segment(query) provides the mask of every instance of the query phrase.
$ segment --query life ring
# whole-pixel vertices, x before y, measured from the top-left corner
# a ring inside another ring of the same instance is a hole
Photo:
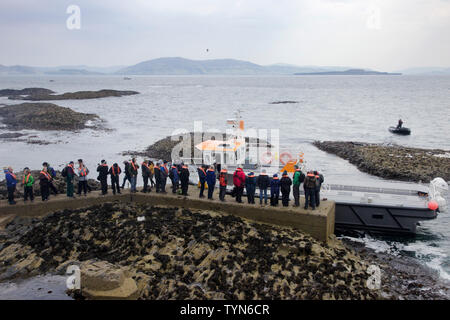
[[[282,164],[285,165],[291,160],[293,159],[292,154],[289,152],[282,152],[284,153],[280,154],[280,158],[279,159]],[[282,159],[286,156],[290,157],[289,158],[286,162]]]
[[[264,164],[271,164],[273,159],[272,153],[269,151],[266,152],[262,154],[261,155],[261,160],[263,163]]]

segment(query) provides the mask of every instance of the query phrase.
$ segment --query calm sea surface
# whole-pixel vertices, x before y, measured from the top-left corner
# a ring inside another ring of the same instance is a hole
[[[139,95],[105,99],[54,101],[58,105],[71,108],[80,112],[95,113],[106,120],[106,126],[114,130],[110,132],[86,130],[78,132],[53,132],[24,131],[44,140],[57,143],[48,145],[31,145],[20,142],[0,142],[0,166],[11,165],[18,171],[27,166],[38,169],[43,161],[48,161],[60,169],[68,161],[83,158],[92,170],[101,159],[105,159],[110,163],[126,159],[120,153],[126,150],[140,150],[180,128],[193,131],[194,121],[203,121],[203,129],[226,129],[226,118],[233,118],[235,110],[241,110],[247,128],[280,130],[280,142],[284,147],[303,151],[309,167],[319,169],[324,173],[326,182],[342,184],[406,188],[417,187],[414,183],[389,181],[360,172],[346,161],[318,150],[309,143],[315,140],[347,140],[380,143],[392,143],[408,146],[450,150],[450,77],[432,76],[323,76],[245,77],[211,76],[133,77],[130,81],[118,76],[10,76],[0,78],[0,89],[6,88],[45,87],[60,93],[72,91],[110,89],[140,91]],[[410,256],[440,272],[441,278],[450,279],[450,213],[441,213],[437,219],[422,224],[416,237],[412,239],[391,239],[366,236],[363,240],[369,247],[399,256],[405,255]],[[405,126],[412,129],[412,135],[405,137],[391,135],[386,128],[395,124],[400,116]],[[269,104],[281,100],[294,100],[296,104]],[[0,97],[0,104],[12,104],[17,102]],[[7,132],[4,128],[0,128],[0,134]]]

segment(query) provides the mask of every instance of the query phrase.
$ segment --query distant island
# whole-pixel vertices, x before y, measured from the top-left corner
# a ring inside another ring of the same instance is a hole
[[[398,70],[391,72],[380,72],[367,69],[356,68],[352,66],[312,66],[310,65],[302,66],[280,63],[268,65],[262,65],[247,61],[234,59],[216,59],[198,60],[188,59],[181,57],[162,57],[141,62],[128,66],[114,66],[104,67],[81,65],[70,65],[50,67],[36,67],[19,65],[7,66],[0,64],[0,76],[19,75],[75,76],[109,76],[114,75],[121,76],[124,80],[128,80],[127,76],[136,75],[249,75],[257,76],[278,75],[284,75],[288,76],[297,75],[410,75],[416,75],[420,74],[431,75],[450,75],[450,68],[446,67],[423,67]]]
[[[347,69],[349,70],[341,71],[328,71],[322,72],[302,73],[294,73],[294,75],[402,75],[402,73],[395,73],[381,72],[369,70],[359,69]]]

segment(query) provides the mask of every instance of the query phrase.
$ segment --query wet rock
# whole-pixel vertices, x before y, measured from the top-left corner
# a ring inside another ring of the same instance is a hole
[[[296,104],[300,102],[298,101],[293,101],[288,100],[284,101],[278,101],[270,102],[270,104]]]
[[[363,143],[357,142],[317,141],[312,143],[321,150],[334,154],[344,159],[357,166],[361,171],[378,176],[383,178],[407,181],[417,181],[428,182],[437,177],[442,177],[445,181],[450,181],[450,157],[448,157],[449,151],[434,149],[423,149],[406,147],[395,145],[384,145]]]
[[[5,106],[0,108],[0,115],[2,118],[2,122],[11,130],[21,130],[25,129],[42,130],[64,130],[69,131],[87,128],[86,123],[88,121],[99,121],[98,115],[92,114],[88,114],[76,112],[68,108],[49,103],[23,103],[21,104]]]
[[[139,94],[139,92],[133,91],[121,91],[117,90],[103,89],[104,90],[92,91],[87,91],[69,92],[61,94],[51,94],[54,92],[38,91],[34,91],[30,94],[23,96],[15,94],[10,96],[9,99],[19,100],[38,101],[61,100],[87,99],[93,99],[109,97],[121,97],[123,96]]]
[[[20,90],[12,89],[4,89],[0,90],[0,97],[6,96],[8,97],[12,96],[31,95],[46,95],[54,93],[53,91],[48,89],[42,88],[27,88],[23,89],[18,89]]]
[[[136,299],[139,295],[139,291],[135,281],[126,269],[114,265],[104,261],[86,261],[81,264],[81,293],[85,298],[94,300],[101,299]]]

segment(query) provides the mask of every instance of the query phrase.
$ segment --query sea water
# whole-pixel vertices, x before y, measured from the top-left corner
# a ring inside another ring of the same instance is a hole
[[[44,160],[61,170],[68,161],[83,158],[90,169],[92,179],[97,176],[95,170],[100,160],[105,159],[110,163],[117,162],[121,165],[127,157],[120,155],[125,150],[142,150],[154,142],[171,134],[177,127],[193,131],[195,121],[203,121],[203,129],[226,130],[226,119],[233,118],[235,110],[240,110],[247,129],[280,129],[280,142],[285,148],[304,152],[308,167],[322,171],[327,183],[394,188],[417,188],[419,184],[387,180],[362,173],[347,161],[321,151],[310,144],[315,140],[335,140],[368,142],[450,150],[450,76],[266,76],[137,76],[125,81],[122,76],[9,76],[0,78],[0,88],[21,89],[27,87],[44,87],[59,93],[87,90],[113,89],[139,91],[138,95],[87,100],[49,101],[56,104],[84,113],[95,113],[105,120],[105,126],[113,131],[80,130],[76,132],[54,131],[42,132],[30,130],[22,131],[38,138],[52,143],[47,145],[33,145],[22,142],[12,142],[2,141],[0,145],[0,166],[12,165],[17,171],[26,166],[37,170]],[[398,256],[409,256],[438,271],[443,279],[450,279],[450,213],[441,213],[436,220],[421,222],[416,238],[401,238],[365,236],[361,240],[369,247]],[[387,131],[388,127],[396,124],[400,117],[412,131],[411,136],[396,136]],[[22,102],[0,98],[0,104],[12,104]],[[269,104],[273,102],[287,100],[299,102],[294,104]],[[0,134],[9,131],[0,127]]]

